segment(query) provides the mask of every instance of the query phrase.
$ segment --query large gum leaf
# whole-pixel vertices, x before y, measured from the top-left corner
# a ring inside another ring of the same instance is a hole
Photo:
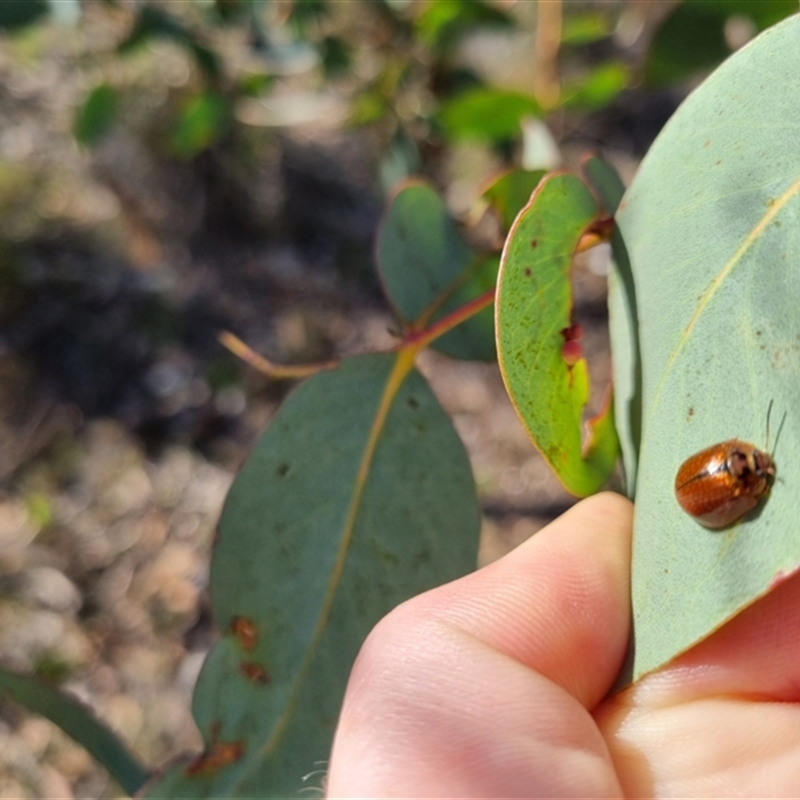
[[[554,173],[542,181],[512,227],[503,251],[496,303],[499,361],[508,392],[527,431],[567,490],[582,496],[596,492],[606,482],[617,460],[618,444],[609,407],[590,426],[589,439],[584,441],[583,414],[590,390],[587,366],[581,352],[573,318],[570,273],[573,254],[582,235],[598,215],[597,205],[587,186],[572,174]]]
[[[710,633],[800,567],[800,418],[796,412],[800,386],[800,97],[800,17],[794,17],[765,32],[731,58],[686,100],[654,144],[622,202],[618,220],[631,260],[637,296],[642,364],[643,431],[637,480],[633,572],[635,648],[634,677],[654,669]],[[764,448],[767,410],[773,401],[772,434],[778,477],[770,495],[756,513],[723,531],[708,531],[681,510],[673,493],[675,474],[685,458],[717,442],[736,437]],[[626,348],[629,331],[612,317],[612,346]],[[774,433],[785,413],[785,421],[778,442]],[[626,301],[616,292],[612,304]]]
[[[490,305],[432,342],[431,347],[453,358],[484,361],[495,361],[496,355],[494,329],[494,308]],[[432,319],[435,321],[464,306],[481,295],[493,290],[496,286],[499,263],[499,257],[494,255],[477,259],[461,280],[454,288]]]
[[[418,372],[398,369],[407,354],[364,356],[346,360],[338,370],[320,374],[296,388],[262,437],[229,493],[212,562],[211,590],[215,619],[223,635],[204,665],[194,697],[193,712],[207,745],[206,753],[191,763],[176,765],[148,790],[147,797],[293,797],[304,790],[304,777],[312,788],[320,785],[349,669],[368,631],[389,610],[408,597],[472,570],[476,563],[480,514],[467,455],[450,421]]]
[[[428,185],[414,181],[403,186],[392,199],[379,231],[376,255],[379,275],[389,299],[405,327],[423,328],[495,286],[498,260],[480,255],[467,245],[439,195]],[[493,311],[487,308],[435,341],[432,347],[454,358],[492,361],[495,357]]]

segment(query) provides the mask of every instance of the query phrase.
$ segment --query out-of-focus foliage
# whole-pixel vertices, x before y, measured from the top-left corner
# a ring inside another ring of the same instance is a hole
[[[755,33],[767,28],[799,10],[796,0],[692,0],[678,5],[660,27],[650,46],[646,64],[646,78],[649,85],[660,86],[671,84],[710,70]]]
[[[229,106],[224,97],[214,92],[200,92],[187,100],[178,118],[172,139],[172,146],[177,156],[190,157],[202,152],[221,137],[226,127],[229,116]]]
[[[492,88],[478,87],[457,95],[443,104],[441,110],[441,121],[447,134],[454,140],[475,138],[480,140],[499,141],[513,139],[518,135],[520,128],[520,120],[526,116],[538,116],[542,111],[534,98],[523,93]]]
[[[512,17],[503,11],[500,5],[493,5],[482,0],[445,0],[447,1],[421,4],[422,10],[417,16],[414,24],[419,39],[441,55],[446,54],[458,45],[461,38],[478,28],[492,27],[507,28],[514,26]]]
[[[145,5],[136,16],[135,22],[129,35],[118,47],[118,53],[124,54],[157,38],[162,38],[174,41],[187,48],[208,78],[213,80],[219,76],[221,67],[217,55],[202,43],[201,36],[191,30],[172,14],[155,6]]]
[[[118,108],[118,94],[114,88],[106,84],[100,84],[91,91],[83,105],[79,108],[75,118],[74,131],[75,138],[82,144],[90,145],[98,142],[110,129],[116,117]]]
[[[492,0],[381,0],[371,3],[338,3],[331,0],[299,0],[283,3],[231,0],[182,4],[144,0],[135,4],[105,3],[75,8],[128,23],[114,45],[96,53],[93,73],[104,73],[76,111],[75,136],[83,145],[97,144],[112,124],[130,125],[118,101],[136,86],[114,65],[163,40],[173,43],[188,53],[196,71],[185,88],[169,93],[169,130],[164,130],[162,110],[153,109],[153,128],[160,133],[162,146],[178,158],[191,158],[217,145],[244,123],[273,129],[326,115],[321,95],[335,94],[343,120],[372,129],[379,140],[384,176],[395,179],[424,168],[426,160],[452,143],[467,141],[498,147],[507,157],[509,144],[520,140],[525,119],[564,110],[580,115],[607,108],[621,94],[645,81],[658,86],[674,85],[712,67],[755,33],[796,10],[795,0],[695,0],[677,5],[665,16],[631,3],[565,3],[560,16],[544,15],[537,3],[503,3]],[[44,20],[55,4],[46,0],[10,0],[0,5],[0,27],[14,28]],[[288,99],[299,91],[308,93],[306,108]],[[507,55],[513,59],[514,70],[502,68]]]
[[[618,61],[609,61],[593,69],[587,77],[574,83],[565,85],[563,102],[566,107],[589,111],[603,108],[611,102],[631,82],[631,69],[625,64]]]
[[[47,0],[5,0],[0,6],[0,28],[12,30],[32,23],[45,14],[49,9]]]

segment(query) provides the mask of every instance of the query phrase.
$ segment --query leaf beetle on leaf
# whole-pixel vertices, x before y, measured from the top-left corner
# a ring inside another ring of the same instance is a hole
[[[679,467],[675,481],[675,493],[679,504],[687,513],[707,528],[714,529],[725,528],[752,510],[768,495],[776,474],[776,466],[772,454],[740,439],[730,439],[711,446],[691,456]],[[769,439],[769,418],[772,406],[771,401],[767,413],[767,448]]]

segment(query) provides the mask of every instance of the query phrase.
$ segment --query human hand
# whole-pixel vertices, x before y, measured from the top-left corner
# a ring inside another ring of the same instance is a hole
[[[690,651],[623,692],[605,700],[623,661],[630,627],[629,575],[632,506],[624,498],[606,493],[585,500],[502,559],[470,575],[408,601],[383,619],[369,636],[353,668],[333,748],[327,784],[329,797],[729,797],[800,796],[800,595],[800,581],[791,579]]]

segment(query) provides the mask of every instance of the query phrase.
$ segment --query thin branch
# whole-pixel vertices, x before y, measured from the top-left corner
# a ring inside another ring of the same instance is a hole
[[[544,109],[550,109],[558,105],[561,93],[558,70],[558,59],[562,30],[562,0],[538,0],[537,9],[537,19],[534,50],[535,65],[534,82],[534,94],[537,100]]]
[[[428,328],[417,333],[410,333],[403,342],[399,345],[398,349],[412,349],[417,352],[421,351],[436,339],[440,337],[493,303],[495,296],[494,288],[477,297],[438,320]]]
[[[337,368],[340,363],[339,359],[312,364],[287,366],[276,364],[257,353],[232,333],[226,331],[221,333],[218,338],[221,344],[256,370],[274,379],[293,379],[309,377],[322,371]],[[411,331],[407,332],[404,339],[393,350],[400,352],[408,352],[413,357],[435,340],[492,304],[495,296],[495,289],[491,289],[438,320],[434,324],[422,331],[416,332]]]
[[[280,365],[271,361],[257,353],[232,333],[225,331],[217,336],[221,344],[256,370],[274,379],[293,379],[309,377],[322,371],[334,369],[339,366],[340,361],[336,360],[300,365]]]

